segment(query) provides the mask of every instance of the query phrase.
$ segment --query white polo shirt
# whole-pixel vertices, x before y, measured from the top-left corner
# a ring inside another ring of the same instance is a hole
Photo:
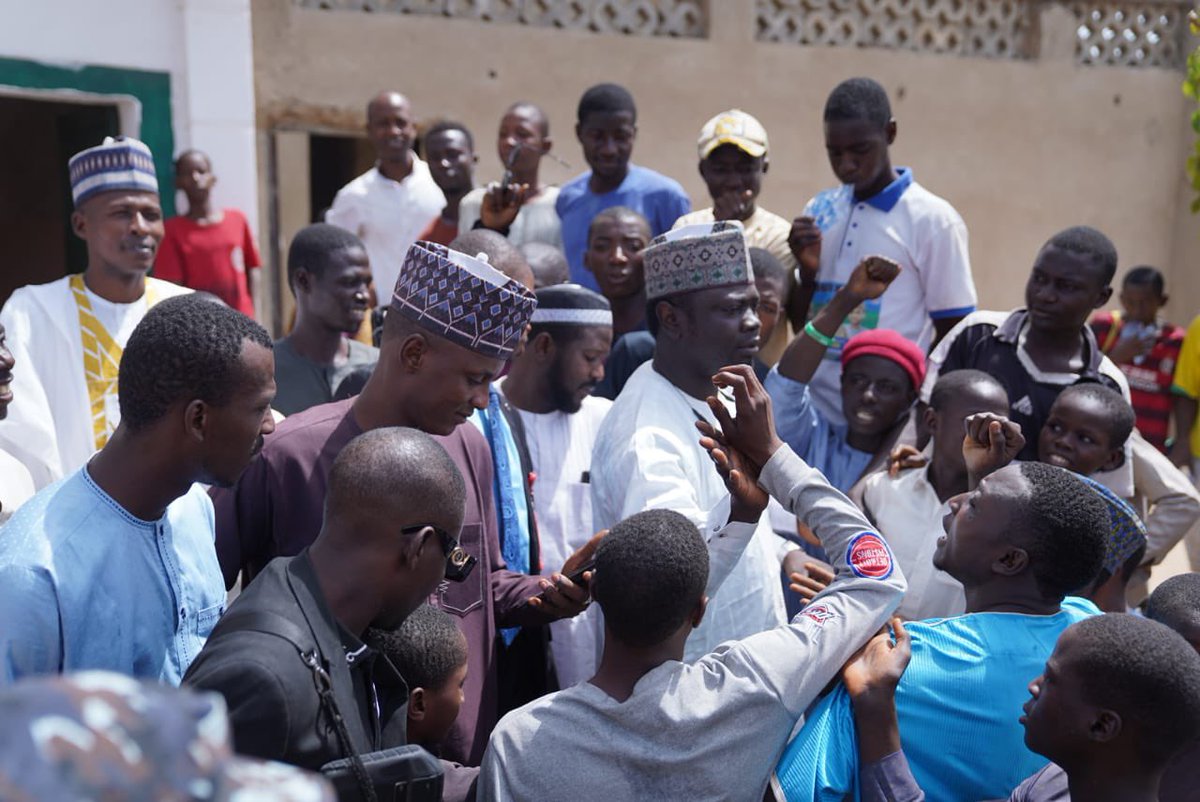
[[[866,200],[856,200],[852,184],[822,191],[808,203],[803,213],[814,218],[823,235],[817,289],[812,299],[811,316],[824,307],[848,280],[855,267],[867,256],[880,255],[898,262],[903,270],[881,298],[859,305],[836,332],[837,346],[829,348],[809,385],[818,409],[831,421],[844,422],[840,399],[841,347],[859,331],[878,328],[893,329],[927,350],[933,338],[933,319],[961,317],[975,310],[977,299],[969,261],[967,227],[953,206],[916,183],[909,168],[897,168],[899,177],[881,192]]]
[[[339,190],[324,220],[353,232],[362,240],[367,250],[378,301],[383,307],[389,303],[407,250],[431,221],[440,214],[446,202],[442,191],[434,182],[426,163],[414,154],[412,170],[401,182],[385,177],[375,166]]]

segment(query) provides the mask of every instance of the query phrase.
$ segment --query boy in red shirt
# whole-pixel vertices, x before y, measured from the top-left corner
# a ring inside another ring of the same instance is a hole
[[[153,273],[155,277],[215,295],[231,307],[252,318],[260,301],[260,260],[253,236],[244,215],[236,209],[214,210],[211,206],[211,193],[216,181],[208,155],[196,150],[187,150],[175,160],[175,186],[188,197],[187,213],[165,221],[165,235],[156,258]]]
[[[1124,312],[1100,312],[1094,316],[1090,324],[1100,349],[1124,372],[1130,387],[1132,404],[1136,417],[1136,426],[1146,440],[1165,454],[1172,405],[1171,384],[1183,341],[1184,329],[1162,320],[1158,314],[1167,301],[1162,273],[1153,267],[1141,266],[1130,269],[1124,278],[1119,298]]]

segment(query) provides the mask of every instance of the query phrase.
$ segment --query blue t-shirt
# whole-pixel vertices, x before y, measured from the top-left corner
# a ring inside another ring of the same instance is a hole
[[[855,484],[873,457],[870,453],[853,448],[846,442],[847,424],[831,422],[816,408],[808,385],[783,376],[776,368],[767,373],[764,385],[773,402],[775,424],[779,437],[809,465],[821,471],[832,486],[845,493]]]
[[[642,214],[649,222],[652,237],[669,230],[677,219],[690,211],[690,200],[679,183],[650,169],[630,164],[625,178],[617,189],[602,195],[593,194],[588,186],[592,173],[588,171],[565,184],[561,189],[556,204],[556,209],[561,220],[563,246],[570,268],[571,280],[596,291],[600,290],[591,272],[583,266],[583,256],[587,247],[588,230],[592,220],[600,212],[615,206],[628,207]]]
[[[978,613],[905,625],[911,636],[912,658],[897,687],[896,702],[902,746],[914,776],[929,801],[1006,799],[1014,788],[1045,765],[1047,759],[1030,751],[1024,744],[1024,729],[1019,721],[1029,682],[1041,674],[1061,632],[1076,622],[1100,612],[1089,600],[1072,597],[1065,600],[1059,613],[1046,616],[1005,613]],[[858,798],[859,761],[851,700],[841,684],[818,704],[787,748],[775,770],[788,802],[840,802],[848,793]]]
[[[172,502],[158,521],[144,521],[132,516],[94,482],[84,467],[65,479],[42,490],[18,510],[0,532],[0,685],[28,676],[96,669],[178,684],[224,610],[226,595],[222,573],[215,554],[213,504],[200,484]]]

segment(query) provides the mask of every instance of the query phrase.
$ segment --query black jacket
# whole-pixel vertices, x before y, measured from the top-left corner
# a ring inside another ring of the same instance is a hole
[[[260,610],[281,617],[311,635],[329,675],[335,699],[355,748],[363,753],[404,745],[408,688],[392,664],[336,623],[322,596],[307,550],[296,557],[274,559],[233,603],[184,677],[185,684],[222,693],[227,703],[237,753],[286,762],[315,771],[328,762],[345,757],[330,717],[322,709],[312,673],[291,639],[247,628],[244,613]],[[372,679],[378,696],[378,721],[371,696]]]

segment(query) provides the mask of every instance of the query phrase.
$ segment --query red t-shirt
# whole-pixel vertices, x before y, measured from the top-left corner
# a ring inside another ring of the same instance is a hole
[[[448,246],[458,235],[458,226],[447,223],[439,213],[418,236],[418,240],[433,242]]]
[[[216,295],[233,308],[251,317],[254,313],[246,271],[261,265],[254,240],[245,217],[238,210],[226,209],[220,222],[210,225],[202,225],[184,216],[172,217],[165,222],[165,236],[159,248],[153,271],[155,277]]]
[[[1174,370],[1179,357],[1185,330],[1170,323],[1163,323],[1157,341],[1146,355],[1136,358],[1132,363],[1117,363],[1128,381],[1138,429],[1146,440],[1165,452],[1173,401],[1171,391]],[[1090,324],[1099,347],[1107,354],[1120,338],[1125,322],[1118,312],[1100,312],[1093,317]]]

